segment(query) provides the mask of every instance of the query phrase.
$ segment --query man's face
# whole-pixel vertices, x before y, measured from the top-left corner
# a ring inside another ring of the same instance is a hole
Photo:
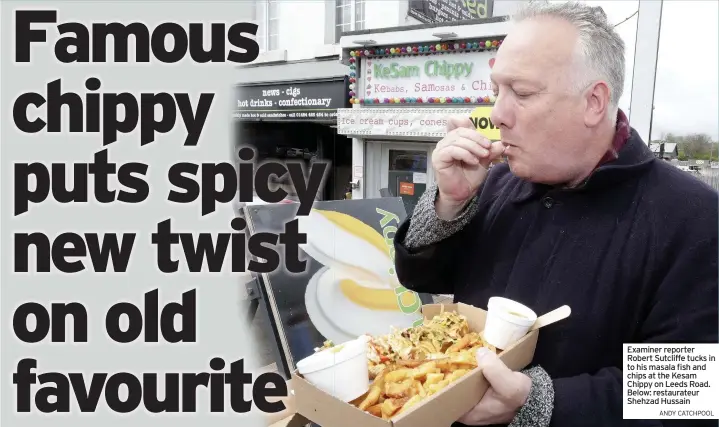
[[[570,24],[560,20],[548,18],[538,18],[519,23],[509,33],[498,52],[492,72],[493,85],[497,99],[491,118],[494,124],[500,127],[502,141],[507,147],[505,152],[512,172],[521,178],[549,184],[564,183],[573,178],[581,166],[576,161],[586,155],[588,131],[584,119],[586,105],[581,92],[574,87],[576,71],[582,69],[576,63],[577,30]]]

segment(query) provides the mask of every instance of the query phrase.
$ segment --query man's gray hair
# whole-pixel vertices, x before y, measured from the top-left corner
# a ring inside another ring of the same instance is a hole
[[[607,84],[610,91],[610,113],[615,117],[618,104],[623,92],[625,71],[625,44],[608,20],[606,15],[601,7],[592,7],[585,4],[573,2],[549,3],[545,1],[533,1],[520,8],[518,12],[511,17],[511,21],[517,22],[538,17],[550,17],[562,19],[575,26],[579,35],[578,48],[585,67],[579,76],[575,76],[575,83],[579,91],[594,81],[603,79]]]

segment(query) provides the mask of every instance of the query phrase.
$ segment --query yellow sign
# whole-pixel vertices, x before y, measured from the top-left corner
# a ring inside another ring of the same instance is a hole
[[[476,130],[488,139],[493,141],[497,141],[501,139],[499,127],[495,126],[492,122],[490,118],[492,107],[486,106],[477,107],[471,114],[470,118]]]

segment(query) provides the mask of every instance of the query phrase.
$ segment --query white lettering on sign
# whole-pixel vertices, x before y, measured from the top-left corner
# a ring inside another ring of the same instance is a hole
[[[289,96],[295,97],[301,94],[301,89],[297,87],[290,87],[282,91],[279,89],[262,89],[262,96],[266,97],[279,96],[283,94]]]
[[[298,96],[301,92],[300,88],[292,87],[289,88],[285,90],[285,92],[286,95],[294,97]]]

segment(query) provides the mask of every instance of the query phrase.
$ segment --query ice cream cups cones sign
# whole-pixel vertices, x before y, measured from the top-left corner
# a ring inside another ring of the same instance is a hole
[[[492,107],[486,106],[481,106],[474,109],[470,116],[470,119],[478,132],[488,139],[493,141],[497,141],[501,139],[500,130],[491,120]]]
[[[421,310],[422,303],[419,295],[402,287],[397,280],[393,266],[394,254],[392,240],[396,227],[385,224],[383,234],[358,219],[344,213],[315,209],[307,217],[298,217],[300,233],[306,233],[307,243],[301,246],[302,250],[324,266],[309,281],[305,295],[305,302],[310,319],[318,331],[326,338],[338,343],[354,339],[364,334],[380,334],[386,332],[388,326],[407,327],[422,319]]]

